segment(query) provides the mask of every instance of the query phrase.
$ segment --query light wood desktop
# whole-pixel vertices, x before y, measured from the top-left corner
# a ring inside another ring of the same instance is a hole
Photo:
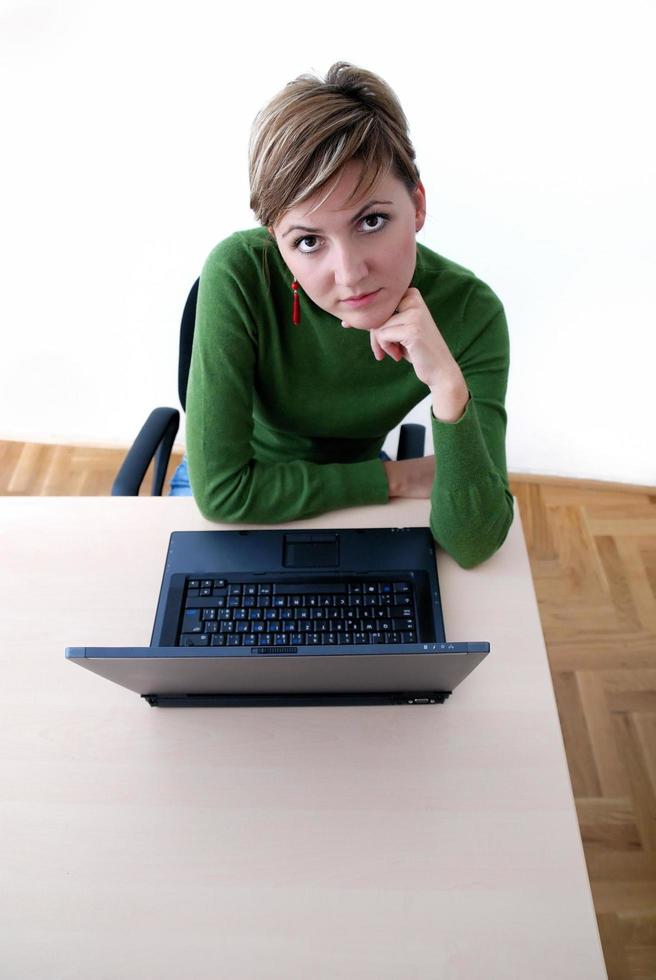
[[[490,640],[492,652],[442,706],[152,709],[136,695],[64,660],[65,645],[148,645],[170,531],[210,528],[186,498],[5,498],[0,500],[1,687],[0,976],[15,978],[190,978],[285,978],[434,978],[593,979],[605,972],[527,555],[518,515],[503,549],[482,566],[465,572],[441,550],[438,559],[447,639]],[[293,527],[404,526],[428,524],[428,501],[395,500],[386,506],[335,512]]]

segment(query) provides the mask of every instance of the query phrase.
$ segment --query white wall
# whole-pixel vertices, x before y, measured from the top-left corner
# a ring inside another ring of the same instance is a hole
[[[654,287],[656,209],[654,131],[654,6],[648,0],[617,3],[457,2],[382,8],[378,3],[242,4],[235,13],[209,2],[22,2],[0,2],[0,72],[3,145],[0,208],[2,359],[0,365],[0,438],[127,446],[152,406],[175,403],[179,315],[188,289],[213,245],[234,230],[254,225],[248,205],[247,140],[254,114],[284,83],[304,71],[324,72],[335,60],[349,60],[380,73],[393,86],[406,110],[428,196],[429,217],[419,241],[476,271],[504,300],[511,332],[512,364],[508,400],[508,462],[512,471],[656,484],[654,424]],[[413,414],[427,421],[427,403]]]

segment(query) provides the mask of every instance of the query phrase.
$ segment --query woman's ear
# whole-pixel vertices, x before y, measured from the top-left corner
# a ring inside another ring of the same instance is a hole
[[[420,231],[424,224],[426,215],[426,194],[424,186],[422,182],[418,181],[415,189],[413,193],[413,198],[415,205],[416,218],[415,222],[416,226],[416,232]]]

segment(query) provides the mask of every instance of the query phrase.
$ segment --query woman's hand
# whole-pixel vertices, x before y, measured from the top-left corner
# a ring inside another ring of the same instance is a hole
[[[398,461],[383,461],[387,478],[390,497],[402,497],[426,499],[430,499],[435,476],[436,460],[435,454],[423,457]]]
[[[430,388],[433,398],[433,411],[436,418],[451,422],[457,421],[463,413],[469,397],[467,385],[457,362],[453,357],[418,289],[409,286],[399,303],[396,312],[382,325],[369,331],[372,350],[378,362],[387,354],[397,362],[404,359],[411,363],[418,378]],[[342,321],[344,327],[350,326],[346,321]]]

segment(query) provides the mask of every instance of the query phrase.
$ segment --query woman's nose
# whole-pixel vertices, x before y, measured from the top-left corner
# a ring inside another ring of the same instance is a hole
[[[337,248],[335,254],[334,276],[336,285],[349,290],[361,283],[366,279],[368,272],[367,264],[362,256],[357,254],[357,250],[345,248],[341,249]]]

